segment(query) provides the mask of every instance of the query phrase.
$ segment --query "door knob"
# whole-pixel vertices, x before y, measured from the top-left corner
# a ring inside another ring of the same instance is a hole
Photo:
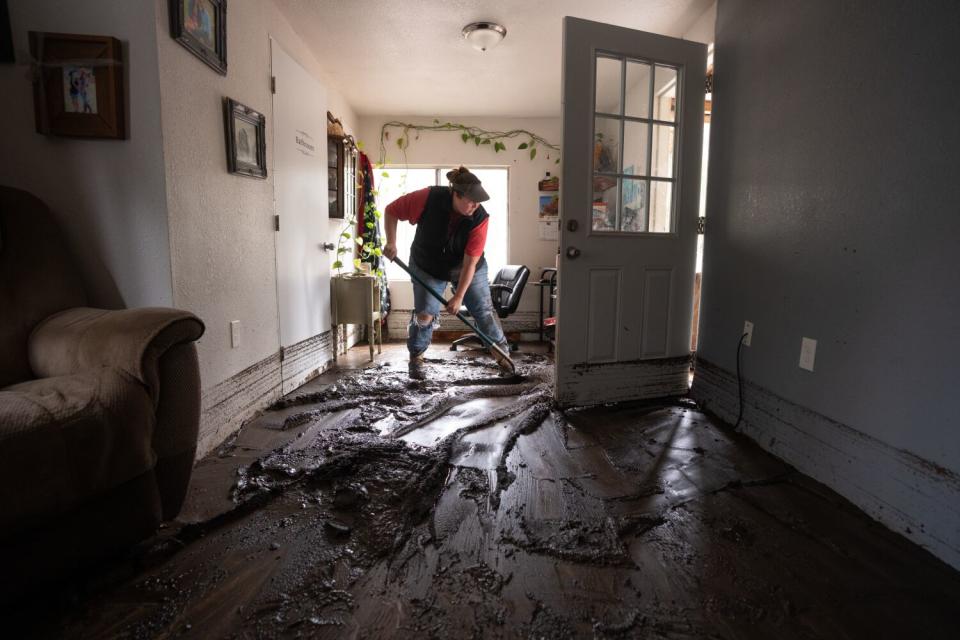
[[[569,259],[575,259],[581,255],[581,251],[577,248],[572,246],[566,250],[566,254]]]
[[[335,245],[331,242],[325,242],[321,245],[324,250],[329,251],[330,251],[335,249]]]

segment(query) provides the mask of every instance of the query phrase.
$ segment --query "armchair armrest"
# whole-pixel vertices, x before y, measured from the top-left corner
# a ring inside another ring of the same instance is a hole
[[[31,368],[37,377],[64,375],[84,369],[111,366],[122,370],[143,382],[156,408],[159,398],[159,361],[165,352],[176,345],[197,340],[204,332],[203,323],[192,313],[168,308],[144,308],[121,310],[106,310],[78,307],[55,314],[42,322],[33,330],[28,342],[28,355]]]
[[[490,288],[492,291],[497,290],[501,290],[510,291],[514,290],[512,286],[498,283],[494,284],[490,284]]]

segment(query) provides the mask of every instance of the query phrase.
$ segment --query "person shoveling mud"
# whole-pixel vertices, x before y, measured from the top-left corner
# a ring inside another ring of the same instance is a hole
[[[407,345],[412,366],[416,366],[429,346],[442,305],[447,312],[456,315],[471,327],[488,347],[503,372],[513,375],[515,367],[508,354],[508,345],[491,300],[487,266],[484,253],[489,216],[480,203],[490,200],[480,180],[463,166],[446,173],[451,185],[428,187],[402,196],[386,206],[386,243],[383,254],[404,268],[411,276],[414,294],[414,309],[409,326]],[[406,220],[418,227],[410,250],[409,266],[397,258],[396,234],[398,220]],[[442,297],[448,283],[452,286],[453,296],[448,302]],[[465,306],[476,323],[475,327],[460,311],[461,304]]]

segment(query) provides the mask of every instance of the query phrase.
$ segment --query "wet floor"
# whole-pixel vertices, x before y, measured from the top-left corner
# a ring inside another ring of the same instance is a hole
[[[72,589],[57,610],[30,618],[32,636],[78,638],[801,638],[953,637],[960,621],[960,574],[873,522],[829,490],[801,475],[683,401],[654,405],[622,405],[561,412],[550,401],[551,363],[543,353],[518,354],[518,376],[503,379],[483,356],[434,350],[421,370],[409,371],[403,349],[389,348],[374,366],[324,376],[292,394],[198,465],[183,514],[125,564]]]

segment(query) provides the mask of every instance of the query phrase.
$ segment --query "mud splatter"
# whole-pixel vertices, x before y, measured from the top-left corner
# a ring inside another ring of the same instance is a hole
[[[426,359],[419,379],[411,379],[405,362],[390,361],[315,384],[278,402],[257,425],[225,442],[211,459],[232,473],[222,488],[232,499],[218,512],[197,522],[168,526],[142,550],[129,577],[76,596],[65,615],[46,614],[24,637],[207,638],[392,638],[873,637],[888,635],[946,636],[960,603],[960,582],[884,535],[837,499],[735,435],[717,426],[687,402],[626,404],[560,412],[550,395],[552,362],[542,355],[518,354],[518,376],[502,379],[487,359],[456,356]],[[886,612],[848,595],[895,593],[901,606]],[[883,573],[868,570],[861,549],[882,550]],[[942,606],[904,605],[909,592]],[[256,449],[253,428],[270,447]]]

